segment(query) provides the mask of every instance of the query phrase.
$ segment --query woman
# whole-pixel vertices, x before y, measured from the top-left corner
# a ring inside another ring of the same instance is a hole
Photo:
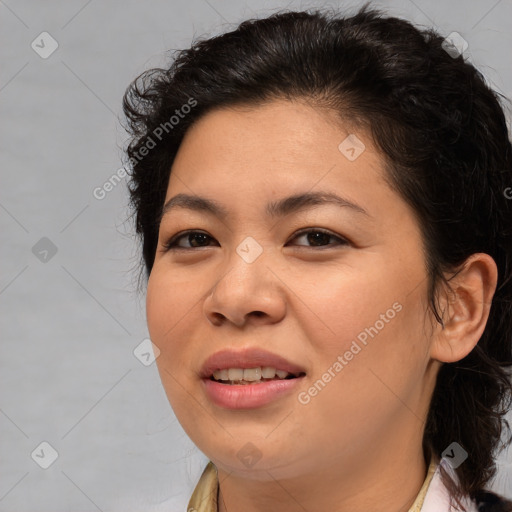
[[[512,502],[485,490],[495,473],[495,460],[512,395],[506,370],[511,364],[512,326],[512,152],[505,121],[497,96],[455,46],[433,31],[421,31],[407,22],[365,7],[352,17],[322,12],[286,12],[243,23],[233,32],[199,42],[179,53],[168,69],[152,69],[136,79],[125,93],[124,108],[132,137],[127,152],[131,172],[131,195],[147,278],[147,320],[151,339],[160,352],[157,364],[170,404],[187,434],[210,460],[190,500],[189,511],[390,511],[512,510]]]

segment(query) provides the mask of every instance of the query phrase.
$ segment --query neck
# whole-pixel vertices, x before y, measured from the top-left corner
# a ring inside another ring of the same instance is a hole
[[[219,482],[219,492],[218,507],[219,512],[235,512],[240,509],[246,512],[262,512],[270,510],[280,510],[280,512],[303,512],[307,510],[329,510],[339,512],[366,512],[370,510],[379,510],[379,512],[408,512],[415,500],[426,478],[429,461],[424,459],[423,451],[411,449],[418,446],[417,440],[406,444],[402,438],[394,445],[395,450],[389,450],[390,445],[372,447],[366,450],[366,456],[359,456],[352,461],[331,459],[327,465],[324,461],[308,473],[280,479],[273,478],[271,470],[265,472],[268,478],[256,480],[238,476],[235,472],[226,472],[218,468]]]

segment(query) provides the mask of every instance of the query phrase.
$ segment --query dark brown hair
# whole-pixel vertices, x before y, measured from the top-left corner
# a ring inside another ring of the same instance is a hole
[[[423,446],[426,456],[432,453],[439,457],[454,440],[468,452],[469,459],[456,469],[460,485],[443,476],[453,497],[478,496],[496,473],[495,461],[504,427],[510,427],[504,417],[511,404],[512,388],[507,372],[512,361],[512,151],[505,118],[498,95],[486,84],[482,75],[462,56],[448,50],[443,37],[433,30],[420,30],[407,21],[387,16],[366,6],[350,18],[328,11],[279,12],[263,19],[245,21],[235,30],[213,38],[196,41],[191,48],[179,51],[167,69],[150,69],[135,79],[126,92],[123,105],[131,137],[127,151],[132,206],[147,276],[152,270],[157,245],[159,222],[173,160],[188,128],[213,108],[256,104],[277,99],[307,99],[312,105],[337,111],[340,117],[366,129],[386,160],[389,182],[416,212],[422,230],[429,281],[429,306],[436,320],[442,324],[437,303],[439,284],[449,285],[448,274],[454,274],[472,253],[483,252],[492,256],[498,266],[498,282],[485,331],[474,350],[463,360],[440,367],[424,433]]]

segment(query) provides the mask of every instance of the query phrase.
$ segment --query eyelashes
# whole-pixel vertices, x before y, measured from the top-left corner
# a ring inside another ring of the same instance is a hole
[[[164,252],[173,251],[191,251],[203,247],[210,246],[201,244],[213,241],[218,244],[214,238],[204,232],[196,230],[188,230],[175,235],[162,244]],[[306,238],[307,242],[314,245],[299,245],[299,247],[321,248],[325,247],[346,246],[351,244],[348,240],[327,230],[316,228],[306,228],[295,233],[290,240],[292,241],[298,238]],[[188,241],[189,244],[196,243],[200,245],[183,246],[178,243],[183,240]],[[337,242],[334,244],[330,243],[322,244],[328,239],[333,239]]]
[[[215,240],[207,234],[203,232],[193,230],[189,230],[178,234],[174,236],[162,245],[166,251],[177,249],[183,249],[187,250],[196,248],[194,247],[186,247],[178,246],[177,242],[184,238],[188,236],[189,238],[189,243],[192,237],[199,237],[204,241],[205,237],[208,240]],[[205,247],[203,244],[198,247]]]

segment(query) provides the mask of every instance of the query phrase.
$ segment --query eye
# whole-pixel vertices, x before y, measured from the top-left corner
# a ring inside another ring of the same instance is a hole
[[[308,242],[313,244],[309,247],[320,247],[332,245],[349,245],[349,241],[328,231],[321,229],[314,229],[308,228],[298,232],[293,236],[292,240],[299,238],[305,238]],[[338,242],[334,244],[328,242],[329,239],[334,239]]]
[[[202,245],[210,240],[214,239],[205,233],[198,231],[190,231],[183,232],[174,236],[169,240],[163,244],[164,251],[175,250],[189,250],[193,249],[197,247],[205,247],[208,245]],[[181,240],[188,241],[191,246],[185,246],[178,244]]]
[[[205,232],[190,230],[175,235],[162,245],[164,252],[172,250],[191,250],[202,247],[207,247],[210,241],[215,240]],[[306,228],[294,234],[291,240],[303,237],[311,244],[310,247],[322,247],[331,245],[350,245],[347,240],[323,229],[318,229]],[[334,244],[327,241],[332,238],[336,241]],[[190,245],[184,245],[179,244],[182,240]]]

